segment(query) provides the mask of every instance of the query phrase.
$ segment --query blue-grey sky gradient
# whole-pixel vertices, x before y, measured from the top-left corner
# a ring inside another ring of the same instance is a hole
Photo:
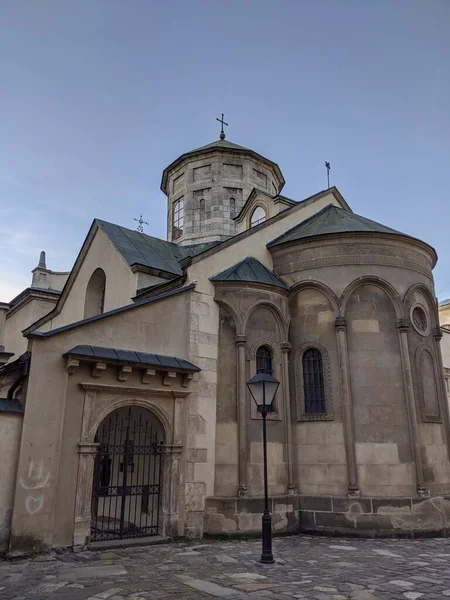
[[[251,148],[279,163],[287,182],[283,193],[299,200],[326,187],[325,159],[331,161],[331,183],[336,184],[354,211],[429,242],[441,256],[435,271],[436,290],[442,298],[450,295],[450,205],[448,195],[450,152],[450,0],[229,0],[223,3],[216,0],[1,0],[0,9],[0,301],[8,301],[30,283],[30,270],[37,265],[40,249],[47,250],[47,266],[55,270],[70,270],[94,216],[134,228],[133,218],[143,211],[149,235],[166,237],[166,202],[159,188],[162,170],[181,153],[215,140],[220,132],[215,117],[225,112],[228,139]]]

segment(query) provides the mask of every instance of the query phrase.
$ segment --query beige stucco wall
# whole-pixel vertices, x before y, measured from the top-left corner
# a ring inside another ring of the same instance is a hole
[[[8,315],[5,324],[3,344],[8,352],[13,352],[16,354],[9,360],[13,360],[22,354],[27,351],[28,340],[22,336],[22,331],[47,314],[52,310],[56,303],[56,301],[33,298],[21,307]]]
[[[0,553],[7,551],[11,525],[15,482],[17,465],[19,454],[20,439],[22,426],[22,415],[0,413],[0,457],[1,455],[0,467]]]
[[[443,336],[441,342],[441,348],[443,363],[444,367],[450,369],[450,331],[443,329],[441,329]]]
[[[136,274],[132,273],[129,267],[104,233],[99,228],[95,234],[88,252],[76,276],[69,293],[60,313],[39,330],[46,331],[83,319],[86,288],[90,278],[96,268],[101,267],[106,273],[106,283],[104,309],[105,312],[130,303],[136,292]]]
[[[63,354],[78,344],[88,344],[178,356],[188,358],[189,322],[189,293],[169,297],[163,301],[144,305],[114,316],[105,318],[47,339],[33,339],[31,346],[32,357],[18,470],[18,482],[15,493],[12,540],[16,548],[32,546],[41,549],[55,545],[68,545],[72,544],[74,493],[77,453],[76,438],[80,431],[81,415],[77,392],[73,398],[68,393],[69,378]],[[26,484],[32,469],[32,477],[39,476],[39,491],[31,494]],[[66,412],[74,420],[65,433]],[[29,500],[30,494],[39,500]]]

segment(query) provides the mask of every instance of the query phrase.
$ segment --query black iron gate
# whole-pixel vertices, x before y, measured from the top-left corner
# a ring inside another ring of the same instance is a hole
[[[133,406],[128,408],[115,410],[100,426],[95,441],[100,444],[95,460],[91,515],[91,541],[100,541],[133,538],[139,538],[158,535],[158,529],[161,481],[161,443],[156,428],[152,427],[145,415],[145,410]]]

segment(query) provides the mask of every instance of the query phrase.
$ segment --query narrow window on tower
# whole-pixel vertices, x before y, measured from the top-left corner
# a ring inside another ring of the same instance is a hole
[[[205,215],[205,198],[204,200],[203,198],[199,200],[199,213],[200,229],[203,229],[204,225]]]
[[[235,198],[231,197],[230,200],[230,216],[231,218],[235,217],[236,211],[236,202]]]
[[[265,210],[261,206],[257,206],[254,210],[251,216],[250,223],[250,227],[253,227],[265,221],[266,219],[266,214]]]
[[[174,203],[173,208],[172,231],[172,239],[177,239],[182,236],[183,232],[184,212],[184,200],[180,199]]]

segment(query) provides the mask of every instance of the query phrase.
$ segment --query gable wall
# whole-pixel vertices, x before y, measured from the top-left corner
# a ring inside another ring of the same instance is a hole
[[[106,279],[105,304],[104,312],[129,304],[136,291],[136,276],[118,253],[104,233],[99,229],[96,233],[85,258],[81,266],[66,300],[59,315],[53,318],[46,328],[42,327],[40,331],[47,331],[83,319],[86,287],[92,274],[99,266],[105,271]]]
[[[10,315],[7,315],[4,330],[3,344],[8,352],[14,352],[15,354],[10,360],[14,360],[27,351],[28,341],[22,334],[22,331],[49,313],[57,303],[49,299],[39,299],[35,298]]]
[[[12,546],[40,549],[54,545],[71,545],[73,533],[73,506],[76,481],[76,460],[78,448],[74,441],[80,437],[82,413],[79,394],[70,393],[69,378],[63,354],[79,344],[86,344],[127,349],[187,358],[188,338],[188,294],[180,294],[155,303],[143,306],[46,339],[32,339],[31,348],[32,356],[16,484],[12,533]],[[20,483],[28,481],[32,463],[45,480],[45,484],[31,494],[29,486]],[[63,435],[66,410],[72,411],[71,435]],[[114,369],[109,367],[105,379],[99,378],[95,382],[104,383],[109,372],[114,378]],[[34,500],[30,510],[30,494],[40,501]]]

